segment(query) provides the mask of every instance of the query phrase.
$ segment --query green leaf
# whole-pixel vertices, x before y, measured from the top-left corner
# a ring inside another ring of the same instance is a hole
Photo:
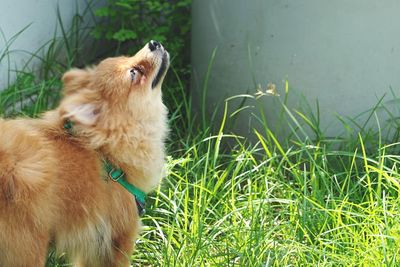
[[[98,27],[97,27],[92,31],[91,32],[91,36],[92,36],[96,39],[100,39],[102,36],[102,29]]]
[[[95,15],[99,17],[105,17],[109,16],[110,12],[110,9],[107,7],[104,7],[100,8],[95,11]]]
[[[118,2],[114,5],[121,7],[131,10],[132,8],[132,7],[129,3],[123,2]]]
[[[137,37],[137,33],[131,30],[123,29],[121,29],[113,35],[113,39],[114,39],[121,42],[124,41],[131,39],[135,39]]]

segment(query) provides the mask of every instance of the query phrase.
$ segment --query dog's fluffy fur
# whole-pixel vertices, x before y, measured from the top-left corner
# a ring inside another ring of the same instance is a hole
[[[147,45],[133,57],[121,57],[105,59],[98,66],[85,70],[73,69],[63,74],[64,97],[57,109],[48,112],[38,119],[0,120],[0,267],[44,266],[49,245],[53,243],[59,252],[66,252],[79,266],[129,266],[129,257],[140,228],[140,220],[133,196],[120,185],[108,179],[102,165],[102,160],[107,159],[125,172],[129,182],[147,193],[158,184],[162,176],[164,161],[164,141],[167,131],[166,119],[167,111],[161,100],[161,84],[169,63],[169,56],[162,46],[152,52]],[[74,123],[73,134],[67,134],[63,127],[67,118]],[[161,80],[154,84],[156,77]]]

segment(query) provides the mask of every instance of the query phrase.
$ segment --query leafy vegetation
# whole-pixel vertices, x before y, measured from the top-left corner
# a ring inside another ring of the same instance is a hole
[[[190,35],[191,21],[190,16],[191,0],[171,0],[167,1],[157,0],[109,0],[107,5],[96,10],[95,15],[100,18],[92,33],[94,37],[100,40],[109,40],[115,49],[115,54],[134,54],[150,40],[156,40],[162,43],[167,43],[168,50],[172,56],[172,63],[175,69],[181,72],[187,80],[188,76],[190,55]]]

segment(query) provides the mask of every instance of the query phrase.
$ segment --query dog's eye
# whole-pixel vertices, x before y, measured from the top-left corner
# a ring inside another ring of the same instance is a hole
[[[139,81],[141,76],[144,75],[143,69],[139,66],[140,67],[132,67],[134,68],[130,69],[130,73],[132,82],[137,83],[135,82]]]
[[[130,70],[131,79],[132,81],[136,81],[140,73],[137,69],[133,68]]]

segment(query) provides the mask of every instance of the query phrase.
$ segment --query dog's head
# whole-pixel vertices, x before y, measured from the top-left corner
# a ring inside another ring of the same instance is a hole
[[[90,128],[113,129],[123,126],[128,122],[139,118],[143,120],[151,120],[165,113],[165,108],[161,100],[161,86],[169,64],[169,54],[158,41],[150,41],[135,55],[131,57],[118,57],[105,59],[96,66],[88,69],[73,69],[65,73],[62,79],[64,84],[64,96],[59,109],[61,117],[70,120],[80,128]]]

